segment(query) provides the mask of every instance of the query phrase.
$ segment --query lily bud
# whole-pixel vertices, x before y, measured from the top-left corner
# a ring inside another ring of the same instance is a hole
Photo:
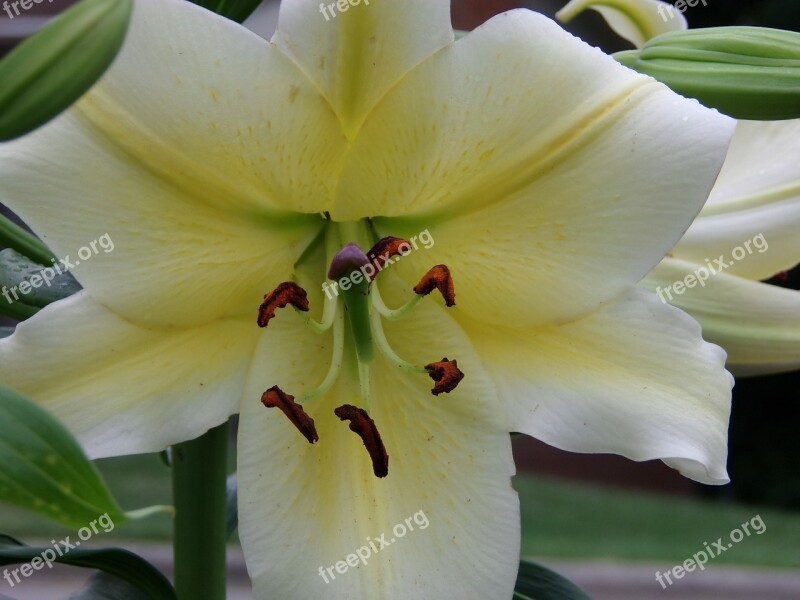
[[[122,45],[127,30],[132,8],[132,0],[84,0],[54,19],[51,23],[16,47],[0,64],[0,141],[7,141],[23,135],[43,125],[67,108],[85,93],[101,76],[113,61]]]
[[[761,120],[780,120],[800,118],[800,33],[756,27],[721,27],[665,33],[648,42],[639,50],[616,53],[613,57],[624,65],[655,78],[684,96],[695,98],[704,104],[738,119]]]

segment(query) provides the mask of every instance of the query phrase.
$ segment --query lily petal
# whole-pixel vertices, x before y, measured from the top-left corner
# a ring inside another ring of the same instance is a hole
[[[377,480],[362,441],[333,415],[335,407],[355,401],[353,376],[343,373],[336,388],[327,397],[308,401],[302,406],[314,418],[320,441],[311,446],[280,411],[264,408],[258,400],[263,390],[277,384],[289,394],[308,392],[310,373],[322,378],[331,351],[330,341],[298,331],[291,319],[275,319],[259,350],[264,359],[257,361],[241,411],[239,462],[240,533],[256,597],[297,598],[321,597],[337,600],[365,597],[417,600],[421,598],[511,598],[519,551],[518,498],[509,483],[514,467],[495,392],[465,336],[441,309],[432,305],[419,307],[412,320],[386,330],[393,347],[418,365],[454,351],[467,376],[455,392],[435,398],[430,392],[430,380],[424,375],[408,374],[381,360],[373,365],[371,415],[389,453],[389,476]],[[364,563],[353,563],[343,575],[335,565],[372,541],[379,550]],[[412,521],[414,530],[401,537],[403,527],[414,514],[429,521],[429,527]],[[327,584],[318,571],[332,568]],[[381,547],[381,535],[390,546]]]
[[[96,302],[84,291],[46,307],[35,318],[19,324],[12,336],[0,340],[0,380],[35,400],[67,426],[92,458],[160,451],[172,444],[194,438],[224,421],[237,410],[257,336],[257,330],[251,322],[221,320],[201,328],[181,330],[149,330],[132,324]]]
[[[276,34],[272,41],[296,63],[318,87],[340,119],[346,132],[352,137],[368,113],[393,86],[410,70],[441,48],[453,42],[454,36],[450,20],[450,0],[359,0],[355,3],[337,2],[346,8],[342,11],[333,3],[310,0],[283,0]]]
[[[653,291],[660,290],[661,297],[688,313],[700,322],[706,339],[725,348],[728,354],[728,366],[737,376],[777,373],[800,368],[800,292],[749,280],[725,273],[720,273],[706,280],[703,286],[695,285],[679,295],[672,288],[675,282],[684,281],[687,275],[694,274],[701,265],[674,259],[666,259],[643,280],[642,285]]]
[[[433,263],[462,268],[454,272],[459,306],[474,317],[501,324],[538,325],[571,320],[592,311],[638,281],[676,244],[708,197],[736,122],[679,96],[653,80],[621,67],[611,58],[572,37],[551,20],[525,9],[500,15],[415,69],[373,113],[357,139],[340,187],[333,218],[386,215],[374,220],[380,234],[409,237],[429,227],[437,245],[428,251],[410,254],[399,269],[412,285]]]
[[[107,233],[115,245],[113,252],[92,257],[91,266],[80,265],[73,273],[98,302],[135,322],[171,326],[186,326],[252,311],[269,285],[286,277],[295,259],[324,222],[315,215],[286,215],[279,207],[315,210],[323,206],[333,184],[329,178],[337,159],[336,146],[343,138],[323,99],[279,51],[237,25],[187,2],[174,0],[136,0],[131,27],[122,52],[103,80],[66,114],[32,134],[10,144],[0,144],[0,198],[38,232],[57,255],[75,261],[78,250]],[[312,136],[321,143],[308,145],[305,137]]]
[[[684,16],[671,4],[657,0],[572,0],[555,15],[560,21],[567,23],[588,8],[601,14],[611,28],[619,35],[632,43],[635,47],[640,48],[649,40],[664,33],[688,29],[688,24]]]
[[[726,272],[752,279],[767,279],[781,271],[790,269],[800,262],[800,128],[800,120],[774,122],[739,122],[725,163],[707,204],[672,254],[677,258],[701,264],[721,256],[730,257],[733,250],[759,234],[763,234],[769,249],[751,250],[742,260],[734,261]]]
[[[659,301],[655,295],[635,287],[618,300],[580,320],[554,327],[525,331],[472,324],[465,325],[508,410],[509,424],[514,430],[525,433],[564,450],[589,453],[615,453],[637,461],[660,459],[690,478],[708,484],[726,484],[727,433],[732,379],[722,368],[726,354],[719,347],[703,342],[699,325],[686,314]]]

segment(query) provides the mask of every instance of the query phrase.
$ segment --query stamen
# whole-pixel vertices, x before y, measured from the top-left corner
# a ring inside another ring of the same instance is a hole
[[[391,309],[387,307],[380,294],[377,283],[373,285],[371,292],[373,306],[385,319],[392,321],[396,321],[401,319],[415,307],[424,296],[416,294],[404,305],[397,309]]]
[[[320,385],[314,390],[302,396],[301,398],[303,402],[309,401],[322,396],[329,391],[338,377],[343,361],[344,345],[344,316],[343,311],[339,310],[335,312],[333,323],[333,354],[328,372]]]
[[[319,438],[315,426],[314,421],[304,410],[301,405],[296,403],[293,396],[286,394],[277,386],[273,386],[263,394],[261,400],[265,407],[270,408],[279,408],[306,438],[313,445]]]
[[[441,362],[432,363],[424,367],[436,384],[432,391],[433,395],[438,395],[441,393],[448,393],[454,390],[462,379],[464,378],[464,374],[458,369],[456,360],[451,361],[444,357]]]
[[[309,308],[307,293],[304,289],[294,282],[283,282],[270,293],[264,296],[264,301],[259,308],[258,321],[258,325],[263,328],[267,326],[269,322],[275,315],[276,309],[283,308],[290,304],[300,311],[307,312]]]
[[[412,247],[410,243],[403,239],[390,236],[379,240],[367,253],[372,263],[375,268],[375,272],[371,275],[370,280],[374,280],[378,273],[386,266],[393,263],[391,258],[397,255],[404,255],[411,251]]]
[[[389,458],[380,435],[374,422],[368,415],[366,411],[351,405],[344,405],[335,409],[335,414],[343,421],[350,421],[349,429],[360,436],[372,460],[374,475],[379,478],[388,476],[388,464]]]
[[[370,315],[372,328],[375,343],[381,353],[392,363],[399,368],[415,373],[424,374],[428,373],[427,369],[416,366],[404,360],[395,353],[389,344],[387,339],[380,319],[380,316],[376,310]]]
[[[446,265],[438,265],[431,268],[414,288],[414,293],[425,296],[432,292],[434,289],[438,289],[444,298],[447,307],[451,307],[455,305],[455,294],[453,281],[449,270]]]
[[[304,323],[312,329],[315,333],[320,334],[329,330],[334,323],[337,311],[338,297],[332,297],[326,298],[323,310],[322,321],[318,322],[309,315],[305,316],[300,315],[300,311],[296,313],[303,318]]]

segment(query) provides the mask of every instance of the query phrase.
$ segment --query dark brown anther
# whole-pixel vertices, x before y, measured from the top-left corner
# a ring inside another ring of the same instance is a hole
[[[393,263],[392,257],[399,255],[406,255],[411,252],[412,246],[409,242],[403,239],[389,236],[380,240],[366,253],[375,268],[375,273],[371,276],[371,280],[374,280],[378,273],[387,266]]]
[[[304,410],[301,405],[294,401],[294,397],[285,393],[277,386],[274,386],[262,394],[261,402],[268,408],[279,408],[306,438],[313,445],[319,438],[315,426],[314,421]]]
[[[271,319],[274,317],[277,309],[285,307],[290,304],[299,310],[307,312],[309,309],[309,305],[306,291],[294,282],[283,282],[270,293],[264,296],[264,301],[259,308],[258,321],[259,327],[266,327]]]
[[[434,289],[438,289],[444,298],[447,307],[451,307],[455,305],[455,294],[453,281],[449,270],[446,265],[438,265],[431,268],[414,288],[413,290],[416,294],[425,296],[432,292]]]
[[[335,414],[343,421],[350,421],[350,430],[358,434],[361,438],[372,460],[375,477],[382,478],[388,476],[388,463],[389,459],[380,435],[374,422],[363,409],[350,405],[344,405],[335,409]]]
[[[464,377],[464,373],[458,369],[456,360],[449,361],[446,357],[440,362],[432,363],[425,366],[430,376],[436,383],[435,387],[431,390],[433,395],[437,395],[453,391]]]

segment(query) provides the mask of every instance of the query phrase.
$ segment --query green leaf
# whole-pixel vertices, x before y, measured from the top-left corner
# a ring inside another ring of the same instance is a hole
[[[14,327],[0,327],[0,339],[6,337],[7,337],[13,334],[15,329]]]
[[[61,557],[53,546],[37,547],[28,546],[5,534],[0,534],[0,566],[29,563],[37,557],[46,564],[39,563],[41,569],[53,563],[58,563],[99,570],[122,580],[128,583],[144,595],[138,596],[130,596],[130,600],[141,598],[148,600],[176,600],[175,592],[168,580],[152,565],[140,557],[126,550],[118,548],[91,549],[83,548],[73,548],[65,552],[64,543],[68,540],[59,540],[56,545],[61,551]],[[74,596],[84,600],[108,597],[114,600],[129,600],[128,596],[94,596]],[[75,544],[75,540],[69,540],[68,544]],[[25,580],[20,572],[20,580]]]
[[[88,527],[100,517],[107,515],[115,526],[126,522],[129,518],[119,507],[102,480],[98,472],[68,431],[46,411],[10,388],[0,385],[0,500],[41,513],[65,525],[78,529]]]
[[[41,30],[20,44],[0,62],[0,141],[6,141],[23,135],[46,123],[67,108],[88,90],[112,63],[122,45],[128,26],[133,0],[84,0],[64,12]]]
[[[13,249],[26,256],[32,260],[44,265],[49,265],[55,258],[43,242],[28,232],[5,216],[0,213],[0,245]]]
[[[665,33],[647,42],[640,50],[621,52],[613,55],[620,63],[663,82],[675,91],[738,119],[763,120],[779,120],[800,118],[800,33],[756,27],[721,27]]]
[[[3,298],[7,303],[9,299],[22,302],[30,306],[42,308],[53,302],[63,299],[81,290],[81,286],[68,271],[64,273],[60,264],[46,267],[34,262],[11,248],[0,251],[0,285],[7,287],[8,291],[2,290]]]
[[[239,23],[247,19],[264,0],[189,0],[196,4]]]
[[[533,562],[521,561],[513,600],[592,600],[589,596],[574,584],[562,576]]]
[[[0,314],[15,319],[19,321],[23,321],[35,315],[40,309],[20,302],[10,301],[4,296],[0,301]]]

